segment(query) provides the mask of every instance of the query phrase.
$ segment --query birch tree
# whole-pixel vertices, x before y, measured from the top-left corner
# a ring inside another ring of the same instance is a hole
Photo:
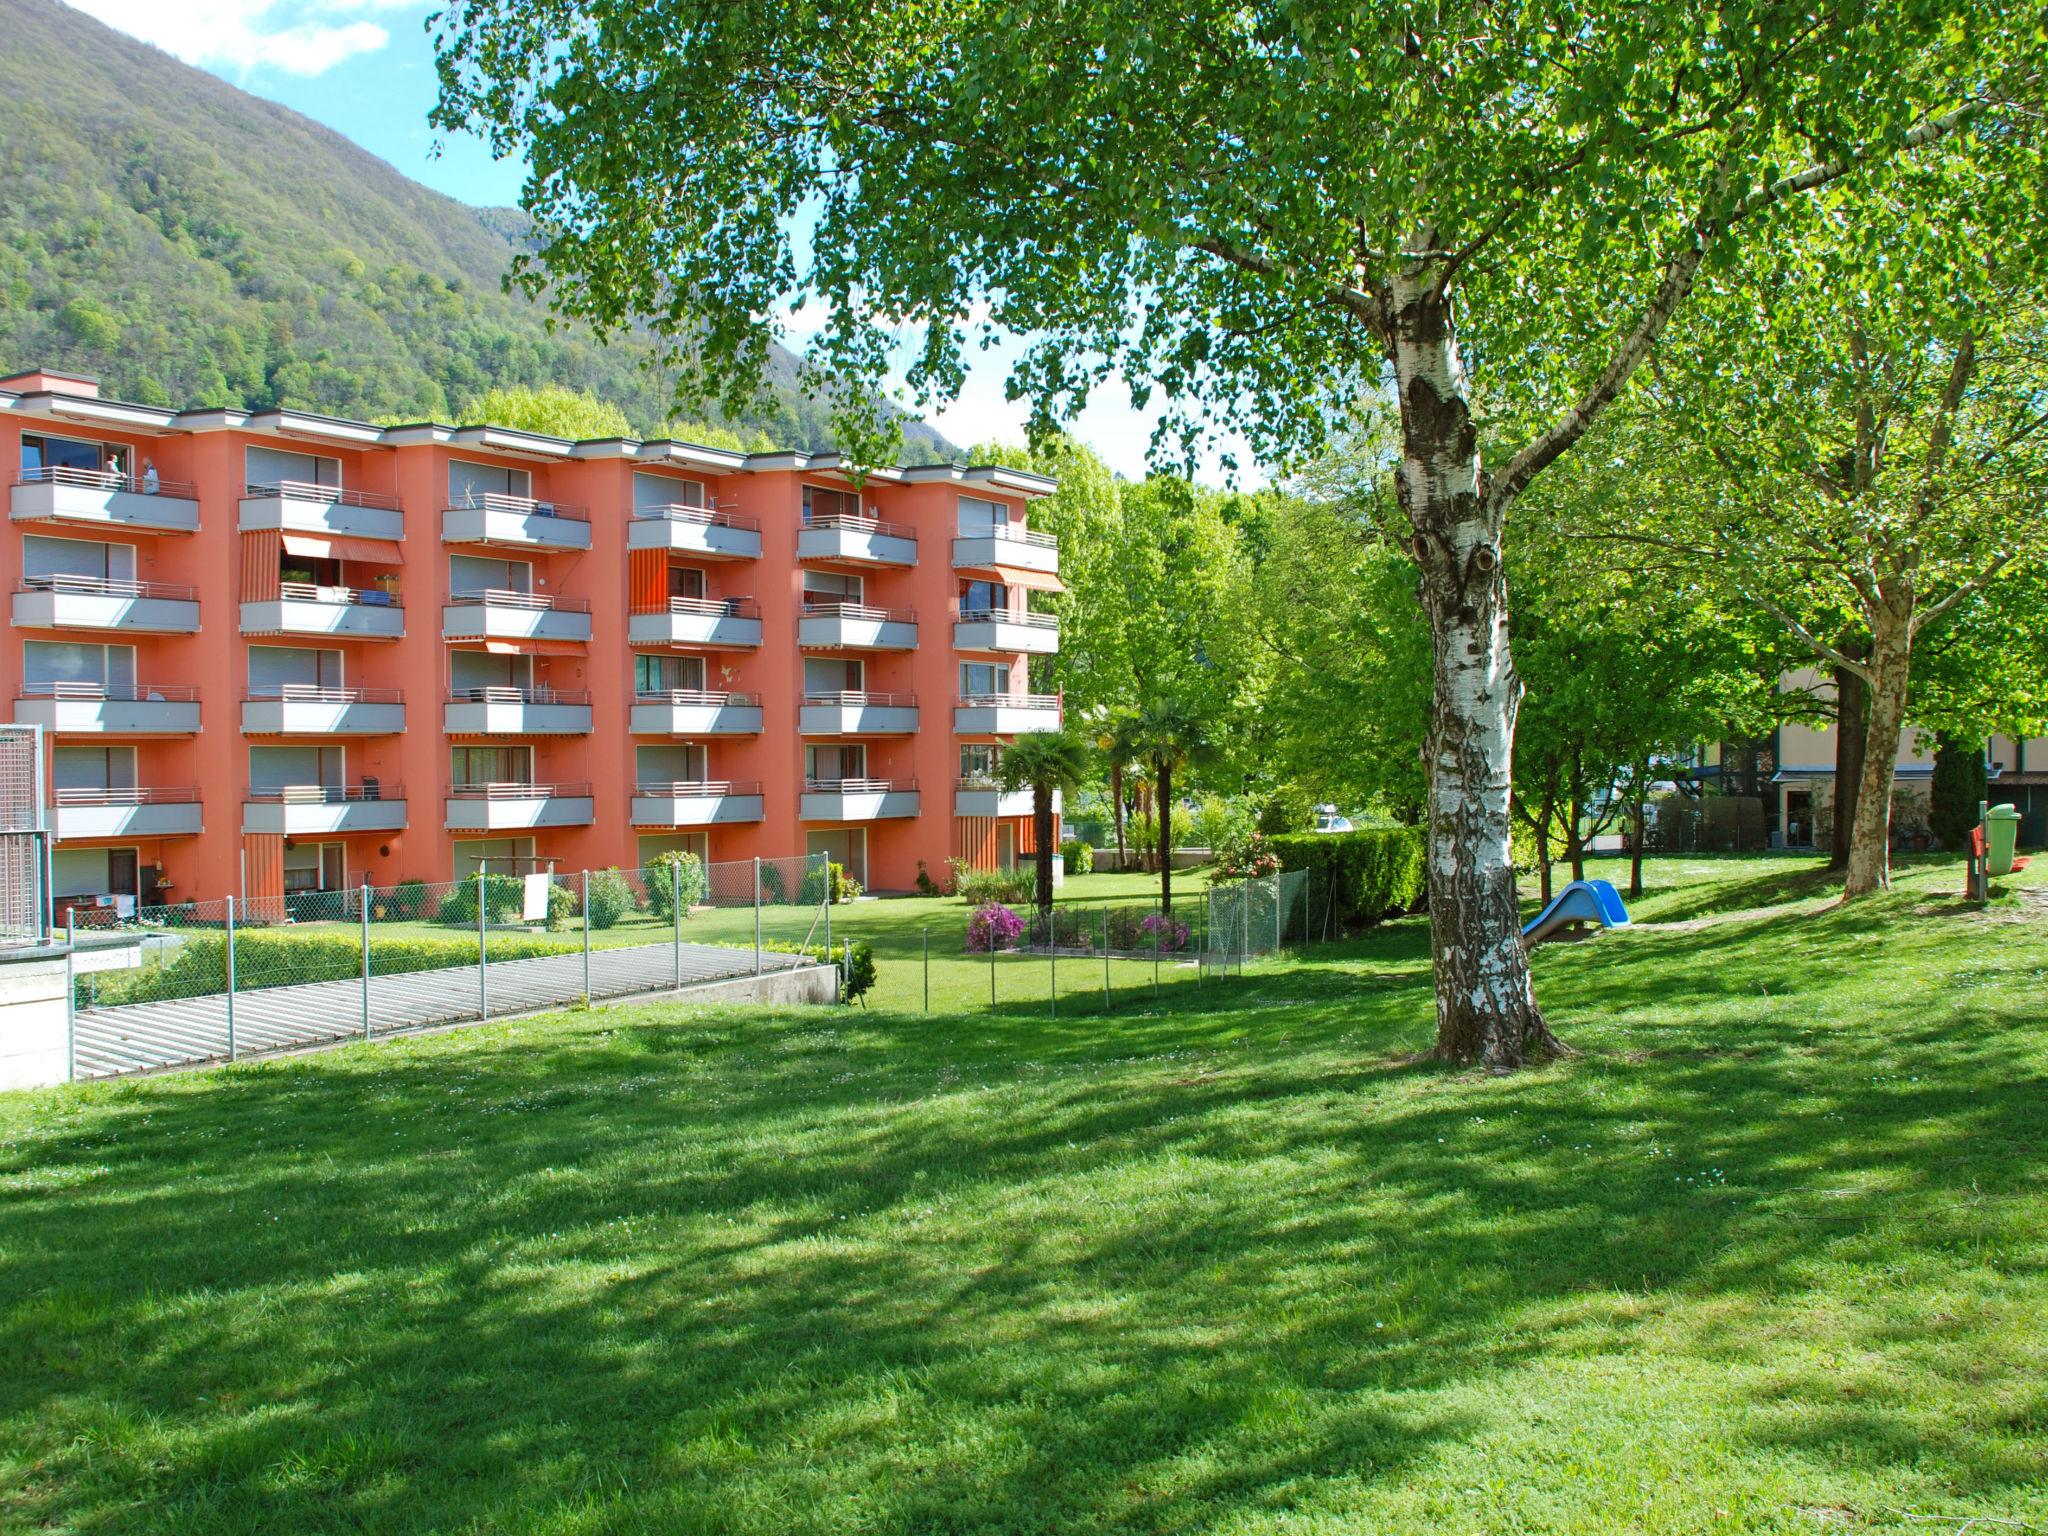
[[[854,451],[880,459],[890,428],[859,390],[899,368],[919,404],[955,395],[972,348],[1001,330],[1022,338],[1008,386],[1049,424],[1072,415],[1107,378],[1121,377],[1140,408],[1164,403],[1154,451],[1191,453],[1210,427],[1232,426],[1273,459],[1308,452],[1383,389],[1399,404],[1398,481],[1434,642],[1428,882],[1440,1057],[1506,1069],[1559,1048],[1534,998],[1518,931],[1508,803],[1517,702],[1501,541],[1510,506],[1619,396],[1702,272],[1771,231],[1777,212],[1882,162],[1953,138],[1994,154],[2012,97],[2031,93],[2039,40],[2027,13],[1974,0],[1885,0],[1815,9],[1756,1],[1538,4],[1505,0],[1063,0],[453,0],[436,22],[442,128],[474,128],[532,164],[522,201],[537,222],[537,249],[518,278],[601,331],[642,320],[665,338],[685,392],[752,399],[776,316],[808,304],[827,314],[806,355]]]

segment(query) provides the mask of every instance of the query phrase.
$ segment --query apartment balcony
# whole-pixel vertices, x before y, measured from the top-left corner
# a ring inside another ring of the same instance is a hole
[[[1060,695],[977,694],[964,697],[957,701],[954,710],[954,732],[963,736],[1012,736],[1059,729],[1062,721],[1062,706]]]
[[[752,598],[713,599],[670,597],[662,607],[637,608],[629,617],[629,640],[635,645],[694,646],[713,648],[753,648],[762,644],[762,631],[759,606]]]
[[[241,708],[241,730],[249,736],[369,737],[402,734],[406,728],[403,695],[399,690],[336,688],[288,684],[245,692]]]
[[[800,708],[799,734],[823,736],[861,736],[913,734],[918,728],[918,710],[915,695],[846,691],[829,693],[806,693]]]
[[[952,564],[957,571],[1018,570],[1056,576],[1058,568],[1057,539],[1050,534],[1014,525],[1002,531],[959,536],[952,541]]]
[[[64,629],[127,633],[195,633],[200,627],[200,609],[196,587],[156,582],[119,581],[79,576],[54,575],[25,578],[13,594],[12,621],[17,628]]]
[[[631,733],[688,737],[759,734],[764,727],[760,696],[756,695],[698,690],[674,690],[637,693],[631,711]]]
[[[390,640],[403,638],[405,616],[398,595],[377,589],[362,589],[282,581],[277,599],[242,602],[240,628],[244,636],[280,636]]]
[[[115,685],[57,682],[26,684],[17,690],[13,719],[17,725],[40,725],[47,732],[68,735],[189,735],[198,732],[200,722],[197,690],[189,686]]]
[[[197,532],[199,516],[198,489],[187,483],[159,481],[152,488],[145,477],[53,466],[25,469],[11,490],[10,519],[17,522],[48,523],[139,533],[191,534]]]
[[[591,609],[588,601],[497,589],[452,593],[442,612],[443,638],[449,640],[536,640],[587,643],[592,635]]]
[[[764,805],[760,784],[751,782],[705,781],[637,784],[631,802],[631,822],[635,827],[692,828],[726,824],[758,822],[764,817]]]
[[[857,822],[916,817],[919,813],[919,793],[915,779],[848,778],[827,780],[807,780],[800,798],[799,819],[804,821]]]
[[[203,831],[199,788],[195,786],[168,788],[55,789],[54,830],[58,842],[99,839],[193,836]]]
[[[303,836],[403,830],[407,824],[407,805],[403,787],[369,778],[354,786],[315,784],[250,788],[243,806],[243,833]]]
[[[403,515],[396,497],[304,482],[285,482],[246,486],[239,508],[238,529],[242,531],[277,530],[318,536],[396,541],[404,538]]]
[[[809,560],[911,567],[917,560],[917,536],[914,529],[864,516],[826,513],[802,525],[798,533],[797,556],[800,561]]]
[[[800,647],[881,650],[910,650],[916,648],[918,636],[915,614],[910,610],[877,608],[850,602],[804,603],[799,616],[798,641]]]
[[[762,552],[760,525],[755,519],[723,511],[677,504],[656,508],[637,508],[628,526],[628,549],[633,550],[657,549],[696,558],[713,559],[758,559]]]
[[[1034,814],[1034,796],[1030,789],[1004,791],[990,778],[961,779],[955,788],[954,815],[960,817],[993,818],[1027,817]],[[1052,795],[1051,808],[1055,817],[1062,812],[1062,797],[1056,789]]]
[[[580,551],[591,548],[592,536],[588,508],[507,495],[486,494],[473,503],[443,508],[442,539],[444,543],[486,545],[545,552]]]
[[[954,646],[960,651],[1033,654],[1055,654],[1059,645],[1058,618],[1047,614],[985,610],[969,610],[961,613],[954,626]]]
[[[595,820],[591,785],[587,782],[558,784],[501,782],[495,783],[456,785],[449,789],[445,805],[445,825],[448,830],[493,832],[590,825]]]
[[[444,731],[451,735],[576,735],[589,733],[593,727],[591,696],[588,692],[502,686],[459,689],[450,693],[444,706]]]

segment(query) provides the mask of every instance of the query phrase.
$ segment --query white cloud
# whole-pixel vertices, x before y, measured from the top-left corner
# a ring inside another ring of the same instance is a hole
[[[409,0],[324,0],[309,7],[289,0],[69,0],[74,6],[108,25],[154,45],[192,65],[241,73],[268,68],[303,77],[316,76],[352,57],[384,48],[391,41],[387,28],[362,16],[404,6]]]

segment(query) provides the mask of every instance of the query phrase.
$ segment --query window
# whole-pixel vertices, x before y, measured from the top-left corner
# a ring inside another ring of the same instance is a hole
[[[1001,583],[984,580],[963,580],[960,585],[959,609],[963,617],[975,615],[1007,615],[1009,608],[1009,590]]]
[[[701,691],[705,685],[705,667],[702,657],[634,654],[635,692],[649,694],[682,691]]]
[[[533,870],[542,863],[536,858],[534,838],[461,839],[452,843],[453,869],[456,880],[473,879],[481,867],[491,873],[522,874]]]
[[[803,571],[803,602],[822,604],[848,602],[857,604],[863,602],[865,587],[862,575],[807,569]]]
[[[866,851],[867,841],[864,827],[823,831],[811,831],[806,833],[806,854],[814,857],[821,855],[840,865],[850,877],[864,885],[867,881]]]
[[[805,746],[805,767],[807,779],[823,782],[866,777],[865,745],[857,744]]]
[[[990,695],[1007,695],[1010,690],[1010,667],[1006,664],[964,663],[960,667],[960,685],[962,698],[971,698]]]
[[[457,746],[452,749],[451,782],[458,787],[498,784],[516,784],[529,785],[533,783],[533,755],[531,746]]]
[[[487,496],[507,496],[524,499],[531,496],[531,475],[525,470],[451,459],[448,466],[448,505],[455,507],[472,507],[485,505]]]
[[[286,894],[347,889],[345,845],[338,843],[299,843],[283,850],[283,887]]]
[[[864,662],[858,659],[806,657],[803,662],[803,686],[805,695],[818,696],[849,692],[857,693],[864,690]]]
[[[68,849],[60,848],[53,851],[51,859],[51,894],[53,899],[89,897],[101,899],[125,897],[132,903],[138,894],[138,851],[133,848],[100,848]]]
[[[1004,505],[979,498],[963,496],[958,499],[958,529],[961,537],[987,536],[1004,531],[1009,521],[1009,511]]]
[[[667,569],[667,589],[669,598],[704,599],[706,591],[705,573],[699,568],[671,564]]]
[[[676,743],[638,746],[635,761],[636,783],[652,785],[661,784],[702,782],[707,776],[707,759],[705,749],[697,744]]]
[[[528,691],[532,685],[533,660],[530,656],[498,655],[479,650],[455,650],[450,653],[450,690],[462,696],[472,690],[491,688],[514,688]]]
[[[499,591],[527,594],[532,591],[532,566],[530,562],[513,561],[462,554],[450,555],[450,595],[472,594],[487,591]]]
[[[55,787],[61,790],[103,791],[135,788],[137,784],[137,749],[132,746],[56,746],[52,753],[52,776]]]
[[[21,465],[26,477],[47,469],[77,471],[112,471],[122,474],[129,473],[132,451],[125,445],[40,434],[24,433],[21,439]]]
[[[993,783],[1000,759],[1000,747],[990,744],[963,744],[960,748],[960,776],[962,780],[975,783]]]
[[[248,681],[251,692],[261,697],[277,697],[287,688],[338,688],[343,686],[343,652],[336,650],[274,646],[251,646],[248,655]]]
[[[633,508],[637,515],[648,515],[672,506],[703,509],[707,506],[706,488],[702,482],[636,471],[633,475]]]
[[[39,578],[68,577],[100,581],[133,582],[136,572],[136,551],[133,545],[27,534],[22,541],[23,577],[32,584]]]
[[[338,488],[341,484],[340,461],[335,458],[284,451],[272,447],[252,445],[246,449],[245,468],[246,484],[252,486],[269,486],[291,483]]]
[[[30,688],[72,685],[81,688],[97,687],[114,692],[134,689],[136,682],[136,649],[131,646],[113,646],[29,640],[23,643],[24,683]]]
[[[344,783],[344,751],[341,747],[306,744],[252,745],[249,750],[250,787],[255,790],[274,790],[315,786],[338,790]]]
[[[802,519],[806,523],[840,517],[856,517],[862,512],[858,493],[805,484],[802,488]]]

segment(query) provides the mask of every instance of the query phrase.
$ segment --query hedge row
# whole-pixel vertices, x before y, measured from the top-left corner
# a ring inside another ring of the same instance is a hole
[[[1291,834],[1268,838],[1265,845],[1280,858],[1282,870],[1311,872],[1311,900],[1319,900],[1325,888],[1334,904],[1333,921],[1349,928],[1418,909],[1426,891],[1426,843],[1421,829],[1390,825],[1329,834]]]

